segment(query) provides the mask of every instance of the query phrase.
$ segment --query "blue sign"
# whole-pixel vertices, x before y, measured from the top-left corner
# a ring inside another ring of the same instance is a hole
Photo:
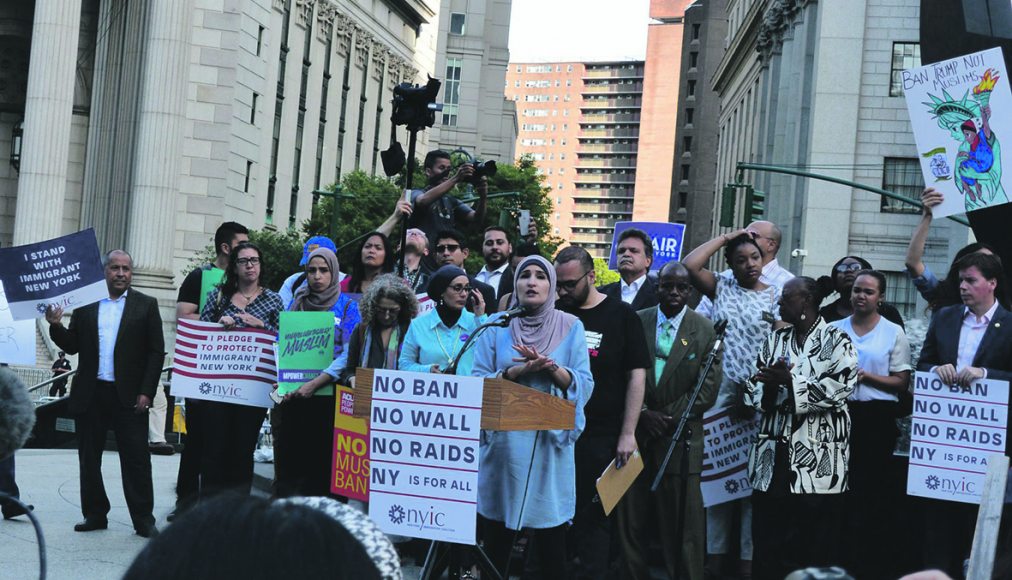
[[[109,297],[94,229],[87,230],[38,243],[0,249],[0,275],[13,320],[21,320],[44,317],[47,306],[54,305],[68,311]]]
[[[619,236],[625,230],[632,228],[641,229],[649,235],[653,243],[653,259],[650,269],[652,271],[658,271],[665,263],[680,260],[685,228],[684,224],[661,222],[617,222],[615,227],[609,262],[609,269],[617,271],[617,262],[616,255]]]

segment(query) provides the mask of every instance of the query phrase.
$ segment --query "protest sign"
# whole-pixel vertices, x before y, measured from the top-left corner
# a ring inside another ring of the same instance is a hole
[[[35,320],[14,320],[10,313],[2,283],[0,283],[0,363],[34,366],[36,362],[36,343]]]
[[[416,297],[419,303],[418,313],[416,314],[416,318],[429,311],[435,309],[436,302],[430,298],[427,294],[417,294]]]
[[[280,394],[284,395],[296,390],[303,384],[319,376],[322,370],[327,368],[334,360],[335,320],[334,314],[330,311],[316,312],[286,312],[280,314],[278,345],[278,389]],[[333,386],[328,385],[317,390],[315,395],[332,395],[334,391]]]
[[[366,502],[369,501],[369,431],[366,419],[353,417],[354,403],[353,389],[339,384],[336,389],[333,454],[331,492],[341,496]]]
[[[483,384],[482,378],[382,370],[376,369],[374,377],[370,418],[370,517],[387,533],[434,540],[467,544],[475,544],[476,512],[480,425]]]
[[[704,414],[704,437],[703,464],[700,478],[704,507],[708,507],[751,496],[752,490],[747,471],[749,453],[758,432],[758,419],[743,421],[732,417],[729,409],[712,409]]]
[[[967,387],[945,385],[934,372],[917,372],[914,379],[914,409],[912,425],[907,486],[908,495],[968,503],[979,503],[987,468],[988,457],[995,453],[1004,454],[1007,431],[1009,392],[1009,382],[986,379],[976,381]]]
[[[617,253],[619,235],[625,230],[635,228],[645,231],[651,237],[653,249],[653,260],[649,270],[658,271],[667,262],[680,260],[685,224],[658,222],[619,222],[615,224],[614,233],[609,262],[609,269],[616,270],[618,266],[616,253]]]
[[[225,331],[222,324],[180,319],[177,327],[171,386],[174,396],[269,408],[275,405],[269,396],[277,379],[274,348],[275,335],[263,329],[244,328]]]
[[[900,72],[902,85],[926,184],[944,194],[944,202],[933,210],[934,217],[942,217],[1008,203],[1009,197],[1001,176],[1012,171],[1012,160],[1003,159],[1001,140],[1012,133],[1012,94],[1001,48],[994,48]]]
[[[12,318],[17,321],[44,317],[47,306],[53,305],[60,307],[67,311],[99,301],[109,296],[94,230],[89,229],[42,242],[0,249],[0,279],[3,283]]]

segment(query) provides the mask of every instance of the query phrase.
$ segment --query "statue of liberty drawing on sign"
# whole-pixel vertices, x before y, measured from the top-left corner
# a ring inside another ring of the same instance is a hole
[[[954,162],[954,183],[963,196],[966,211],[1007,203],[1008,198],[1002,186],[1001,147],[997,136],[992,130],[989,122],[991,117],[990,96],[999,77],[993,69],[988,69],[973,90],[973,100],[969,98],[969,89],[960,100],[955,100],[943,89],[941,98],[928,94],[933,102],[925,103],[942,129],[946,130],[959,145]]]

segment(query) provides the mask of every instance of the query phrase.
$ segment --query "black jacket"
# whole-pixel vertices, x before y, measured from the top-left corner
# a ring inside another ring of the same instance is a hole
[[[632,308],[637,311],[653,307],[658,305],[657,291],[657,283],[656,279],[648,274],[643,284],[640,288],[631,304]],[[605,294],[616,298],[622,300],[621,285],[621,280],[601,287],[599,290]]]

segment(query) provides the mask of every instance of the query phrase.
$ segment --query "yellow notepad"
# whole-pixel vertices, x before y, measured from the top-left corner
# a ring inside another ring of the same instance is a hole
[[[616,468],[615,459],[610,463],[596,482],[596,488],[601,499],[601,503],[606,515],[610,514],[621,498],[644,468],[643,460],[637,449],[630,457],[629,461],[620,469]]]

